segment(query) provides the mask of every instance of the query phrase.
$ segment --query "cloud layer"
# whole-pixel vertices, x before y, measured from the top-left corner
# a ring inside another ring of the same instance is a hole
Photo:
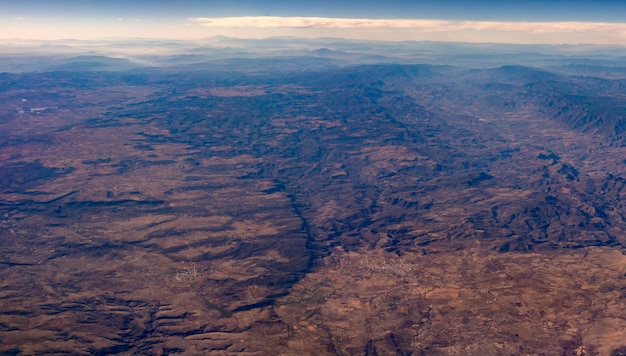
[[[423,19],[362,19],[340,18],[308,17],[284,17],[262,16],[247,16],[249,17],[197,18],[191,18],[190,21],[207,27],[230,28],[322,28],[349,29],[411,29],[434,32],[467,31],[495,31],[526,32],[538,34],[547,33],[605,32],[609,31],[618,32],[626,32],[626,24],[620,23],[574,22],[512,22],[478,21],[431,20]]]
[[[598,44],[626,46],[626,23],[590,22],[520,22],[417,19],[388,19],[260,16],[232,17],[207,17],[160,19],[137,19],[129,17],[113,16],[86,20],[79,18],[62,20],[51,17],[4,17],[0,16],[0,38],[45,39],[62,39],[67,38],[84,39],[142,37],[149,38],[194,39],[220,35],[243,38],[266,38],[278,36],[287,36],[307,38],[331,37],[349,39],[399,41],[406,40],[417,40],[465,42],[487,42],[529,44]]]

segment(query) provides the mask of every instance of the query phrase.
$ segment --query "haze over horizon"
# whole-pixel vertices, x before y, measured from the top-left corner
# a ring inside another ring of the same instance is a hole
[[[243,38],[267,38],[277,36],[289,36],[309,38],[328,37],[375,40],[416,40],[542,44],[595,44],[626,45],[626,3],[606,0],[591,3],[583,1],[477,1],[469,2],[450,0],[436,2],[391,0],[384,3],[369,1],[321,1],[315,2],[289,1],[187,1],[183,3],[171,1],[111,1],[29,0],[16,2],[0,0],[0,40],[33,39],[42,40],[73,39],[90,40],[108,38],[139,38],[196,39],[220,35]]]

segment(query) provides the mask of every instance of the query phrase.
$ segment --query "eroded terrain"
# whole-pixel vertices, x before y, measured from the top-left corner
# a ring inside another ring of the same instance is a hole
[[[626,170],[620,115],[622,80],[558,76],[522,67],[503,67],[488,71],[469,71],[451,67],[390,65],[353,67],[316,73],[245,76],[241,74],[144,72],[64,72],[1,74],[0,171],[0,267],[3,278],[0,293],[0,351],[6,354],[137,354],[430,355],[473,354],[620,355],[626,352],[626,224],[623,199]],[[598,90],[614,102],[591,109],[602,98],[580,97]]]

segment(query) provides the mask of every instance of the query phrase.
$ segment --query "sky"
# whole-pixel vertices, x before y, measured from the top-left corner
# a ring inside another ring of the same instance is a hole
[[[0,39],[82,39],[141,38],[186,39],[206,38],[219,35],[248,38],[264,38],[276,36],[317,37],[330,37],[383,40],[423,40],[469,42],[529,43],[581,43],[626,45],[626,1],[534,0],[529,1],[493,0],[442,0],[438,1],[400,0],[321,0],[313,1],[291,0],[123,0],[0,0]]]

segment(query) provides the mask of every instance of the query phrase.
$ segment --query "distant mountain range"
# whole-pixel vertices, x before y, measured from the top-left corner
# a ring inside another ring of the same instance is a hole
[[[26,41],[0,43],[0,71],[15,72],[57,70],[85,71],[100,70],[108,71],[133,69],[137,66],[152,67],[174,67],[178,65],[201,65],[217,61],[246,58],[257,59],[281,61],[313,57],[326,60],[326,65],[337,66],[384,63],[405,64],[421,63],[454,65],[469,68],[486,68],[507,65],[521,65],[549,69],[566,74],[600,75],[614,78],[625,72],[626,49],[622,47],[585,45],[526,45],[402,41],[396,42],[349,40],[330,38],[311,39],[280,37],[258,40],[233,38],[222,36],[218,36],[192,41],[130,39],[124,40],[79,41],[74,40],[38,42]],[[318,62],[309,62],[314,68],[320,66]],[[120,59],[126,59],[133,63],[123,63]],[[305,62],[300,69],[309,69]]]

